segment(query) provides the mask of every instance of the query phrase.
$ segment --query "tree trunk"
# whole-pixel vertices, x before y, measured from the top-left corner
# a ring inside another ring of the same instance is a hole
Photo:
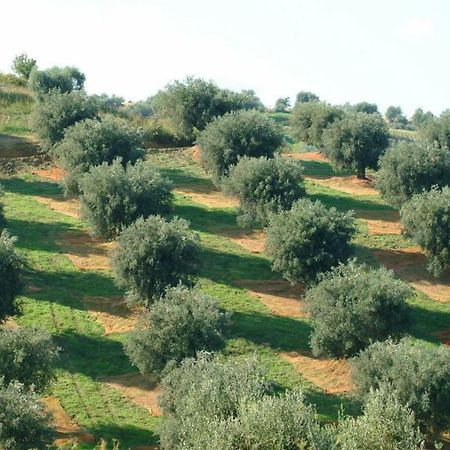
[[[360,162],[358,165],[358,169],[357,178],[365,180],[366,178],[366,167],[364,163]]]

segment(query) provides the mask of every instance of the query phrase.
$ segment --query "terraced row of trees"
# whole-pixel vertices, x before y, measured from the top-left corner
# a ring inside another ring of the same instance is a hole
[[[201,353],[220,350],[224,342],[228,318],[215,300],[194,287],[201,258],[199,238],[186,221],[172,216],[172,185],[145,158],[143,133],[123,117],[104,114],[96,100],[83,91],[84,75],[71,69],[55,69],[31,72],[30,79],[38,100],[32,121],[48,152],[67,173],[62,185],[66,193],[80,197],[82,215],[94,234],[119,242],[112,260],[116,283],[127,291],[127,303],[142,310],[141,322],[125,343],[125,352],[141,372],[161,379],[164,387],[161,403],[167,418],[160,431],[162,448],[280,448],[363,448],[369,437],[375,448],[422,448],[424,438],[432,442],[445,425],[450,403],[450,351],[430,348],[400,338],[408,329],[408,299],[412,291],[385,269],[373,269],[352,260],[351,240],[355,232],[354,216],[306,198],[300,163],[276,156],[283,144],[283,130],[256,108],[257,102],[194,80],[170,85],[159,94],[160,110],[180,124],[179,137],[188,140],[196,137],[205,169],[218,187],[240,199],[240,224],[262,224],[268,231],[267,251],[274,269],[292,283],[304,283],[313,327],[310,346],[316,355],[354,356],[354,378],[364,411],[358,418],[342,417],[338,425],[323,426],[317,421],[314,408],[306,403],[301,391],[280,394],[255,361],[227,362]],[[417,173],[406,167],[409,156],[397,146],[387,149],[389,142],[387,127],[379,115],[362,112],[349,112],[311,101],[304,116],[294,111],[292,125],[301,139],[320,147],[339,166],[357,169],[360,177],[365,177],[365,167],[377,168],[380,156],[379,190],[388,198],[389,178],[398,177],[391,185],[402,190],[406,198],[401,215],[406,230],[430,253],[430,266],[437,274],[448,265],[448,209],[450,198],[443,173],[434,166],[423,169],[425,184],[435,172],[437,182],[419,187]],[[18,373],[16,380],[4,380],[6,401],[20,401],[21,391],[33,383],[33,370],[39,370],[46,384],[51,378],[52,355],[48,361],[38,358],[32,371],[8,369],[5,373]],[[11,240],[5,233],[5,277],[11,277],[11,293],[4,299],[13,306],[23,265],[15,253]],[[36,446],[49,441],[48,419],[41,413],[34,419]],[[413,151],[436,151],[445,162],[447,148],[440,143],[410,145]],[[1,430],[0,436],[7,445],[18,447],[17,432]],[[218,102],[203,108],[205,98],[214,98]],[[402,164],[386,163],[398,154]],[[423,228],[432,221],[433,236]],[[37,401],[29,390],[25,401]],[[44,347],[51,348],[51,343],[41,336]],[[388,167],[403,167],[388,175]],[[8,351],[19,354],[13,344]],[[15,312],[12,306],[3,316]]]

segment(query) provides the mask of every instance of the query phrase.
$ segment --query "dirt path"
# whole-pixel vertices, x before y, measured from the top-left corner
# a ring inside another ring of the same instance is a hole
[[[288,282],[284,280],[235,280],[234,283],[240,287],[246,289],[249,294],[257,298],[266,306],[270,309],[272,313],[279,316],[292,317],[297,318],[306,316],[306,309],[305,304],[301,301],[304,290],[302,286],[298,285],[293,286]]]
[[[202,184],[192,184],[190,185],[185,185],[181,187],[177,187],[173,192],[189,197],[194,201],[210,208],[234,208],[239,206],[239,202],[237,198],[229,196],[227,196],[217,189],[211,186]]]
[[[78,426],[67,414],[61,405],[59,399],[55,397],[45,397],[43,400],[47,408],[53,415],[53,425],[57,434],[55,442],[55,445],[66,445],[74,443],[95,443],[96,440],[95,436]]]
[[[48,168],[39,170],[36,170],[32,173],[46,179],[54,181],[60,181],[66,176],[66,172],[62,169],[58,167],[50,167],[52,168]]]
[[[124,375],[105,378],[101,382],[119,391],[124,396],[132,401],[132,402],[149,410],[150,414],[153,416],[161,416],[161,411],[159,407],[157,398],[161,390],[160,386],[150,381],[141,374],[128,374]]]
[[[369,234],[374,235],[392,234],[397,235],[401,234],[402,230],[399,213],[398,211],[386,210],[356,210],[355,213],[356,217],[364,220],[368,227]]]
[[[351,391],[353,387],[351,380],[351,372],[349,364],[347,360],[322,359],[315,358],[310,355],[293,352],[280,352],[282,358],[294,365],[295,369],[309,381],[322,389],[327,393],[332,394],[343,393]]]
[[[33,196],[34,199],[43,204],[49,207],[52,210],[64,214],[73,218],[80,219],[80,204],[78,199],[72,198],[64,199],[66,198],[60,198],[60,199],[48,197],[37,196]]]
[[[373,187],[373,180],[361,180],[354,176],[348,176],[346,177],[329,177],[325,178],[307,177],[304,178],[312,181],[317,184],[324,186],[347,193],[352,195],[359,196],[378,196],[379,192]]]
[[[31,136],[15,136],[0,134],[0,158],[14,158],[27,157],[36,155],[39,149],[39,145],[37,139]]]
[[[408,282],[418,290],[424,293],[431,298],[440,302],[450,302],[450,272],[448,271],[442,276],[437,279],[427,272],[426,267],[426,258],[422,251],[417,247],[409,247],[395,250],[378,250],[373,252],[373,255],[383,263],[386,267],[395,271],[399,277]]]
[[[256,230],[248,231],[240,229],[223,227],[212,230],[216,233],[226,237],[233,242],[241,246],[246,250],[252,253],[257,253],[259,254],[264,252],[266,241],[266,233],[262,230]]]
[[[295,159],[309,161],[318,161],[325,162],[329,163],[330,162],[328,158],[327,158],[319,152],[304,152],[302,153],[285,153],[284,156],[289,157]]]

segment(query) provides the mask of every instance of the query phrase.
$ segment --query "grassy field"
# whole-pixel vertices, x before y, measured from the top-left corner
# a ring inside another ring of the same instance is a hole
[[[27,274],[27,290],[22,297],[23,314],[15,319],[21,325],[36,325],[50,331],[61,348],[61,357],[56,381],[48,393],[58,397],[67,414],[78,424],[98,438],[103,437],[111,445],[113,439],[119,439],[122,447],[135,449],[157,443],[157,425],[163,418],[151,416],[146,409],[135,404],[104,382],[105,377],[124,375],[136,372],[124,354],[122,345],[127,333],[104,334],[104,329],[92,316],[82,301],[86,297],[111,297],[124,294],[114,286],[110,270],[81,270],[74,265],[66,254],[65,237],[67,233],[88,231],[86,225],[80,220],[52,210],[36,198],[61,199],[61,191],[58,184],[28,173],[24,173],[0,180],[6,191],[5,204],[9,231],[18,238],[17,246],[28,258],[30,265]],[[240,286],[238,280],[280,280],[280,275],[271,271],[270,262],[263,254],[252,253],[229,238],[230,234],[242,232],[236,224],[236,208],[210,208],[194,200],[188,195],[176,194],[173,214],[189,220],[192,228],[200,234],[202,249],[202,266],[199,279],[199,288],[218,298],[222,307],[232,313],[223,358],[235,358],[257,354],[281,390],[301,385],[305,389],[308,399],[317,405],[319,415],[324,420],[335,420],[342,404],[348,413],[357,412],[357,407],[349,395],[329,394],[303,377],[292,365],[279,355],[284,352],[308,352],[310,327],[307,319],[276,315],[256,297]],[[310,161],[305,164],[305,175],[312,178],[306,182],[308,196],[343,211],[349,209],[374,215],[393,211],[377,196],[356,196],[317,184],[313,178],[335,175],[327,162]],[[151,151],[148,157],[165,175],[173,180],[174,187],[213,193],[215,188],[196,162],[183,150]],[[413,321],[410,330],[411,335],[432,345],[439,343],[436,333],[450,327],[450,304],[438,302],[419,292],[410,302]],[[354,240],[355,254],[362,260],[375,265],[380,263],[373,255],[374,250],[403,248],[412,245],[400,235],[374,235],[369,233],[366,222],[358,217],[358,233]],[[23,127],[25,106],[21,106],[22,118],[17,119],[10,134],[19,135],[28,131]],[[91,444],[83,444],[80,448],[92,448]],[[6,132],[2,121],[0,132]]]

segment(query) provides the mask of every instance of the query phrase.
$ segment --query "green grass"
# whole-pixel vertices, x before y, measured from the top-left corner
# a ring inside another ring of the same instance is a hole
[[[29,125],[29,115],[31,111],[34,103],[34,99],[26,88],[12,87],[0,89],[0,134],[22,136],[30,134],[31,132]]]

